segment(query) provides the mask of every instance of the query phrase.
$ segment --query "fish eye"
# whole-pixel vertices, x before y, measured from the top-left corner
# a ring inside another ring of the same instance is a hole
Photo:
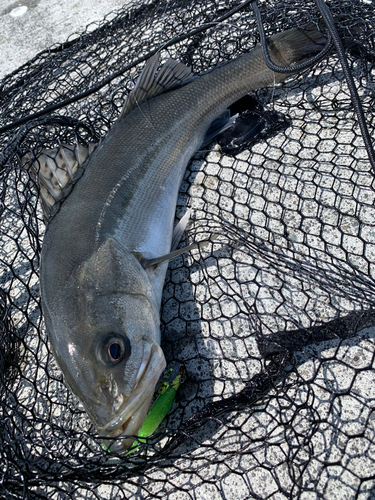
[[[129,358],[131,351],[130,343],[126,336],[116,334],[111,334],[108,339],[108,336],[102,345],[102,352],[103,360],[106,364],[113,365],[118,363]]]
[[[114,363],[116,363],[122,359],[123,355],[123,350],[121,344],[116,341],[109,344],[108,349],[108,355],[110,360]]]

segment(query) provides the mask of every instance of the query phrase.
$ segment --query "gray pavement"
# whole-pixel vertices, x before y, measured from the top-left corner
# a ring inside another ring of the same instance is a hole
[[[18,68],[32,58],[41,51],[48,48],[54,44],[62,43],[70,37],[75,37],[91,23],[103,20],[104,16],[114,10],[118,10],[126,4],[129,0],[64,0],[60,1],[38,0],[0,0],[0,21],[1,25],[0,40],[0,79]]]

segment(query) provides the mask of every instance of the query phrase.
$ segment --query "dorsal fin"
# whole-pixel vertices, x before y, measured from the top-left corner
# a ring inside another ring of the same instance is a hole
[[[147,62],[141,74],[138,79],[134,88],[129,94],[120,115],[119,120],[126,115],[136,106],[151,98],[175,87],[183,85],[193,78],[193,74],[190,68],[179,62],[171,58],[165,61],[158,73],[157,71],[159,64],[159,54],[155,53]]]
[[[83,165],[87,158],[97,146],[97,144],[90,144],[88,148],[81,145],[77,142],[75,146],[59,143],[59,147],[43,150],[39,156],[33,160],[31,152],[24,156],[22,160],[23,167],[28,170],[32,178],[38,182],[40,189],[40,199],[46,224],[57,211],[61,202],[71,190],[74,184],[82,174],[80,167]]]

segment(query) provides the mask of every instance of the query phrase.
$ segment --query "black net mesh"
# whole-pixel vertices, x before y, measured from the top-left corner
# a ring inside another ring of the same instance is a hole
[[[372,172],[339,60],[334,52],[314,68],[278,87],[259,90],[255,96],[265,109],[274,110],[287,117],[285,126],[234,157],[223,155],[218,147],[191,160],[181,187],[176,215],[179,219],[189,206],[193,208],[191,225],[185,239],[190,242],[209,227],[222,234],[211,246],[197,249],[170,262],[162,304],[163,349],[168,361],[184,361],[188,373],[167,420],[139,452],[121,458],[105,452],[79,401],[67,389],[49,348],[41,315],[38,279],[38,258],[44,230],[36,183],[21,166],[20,158],[31,150],[35,155],[62,142],[67,144],[95,142],[107,133],[149,55],[156,49],[190,65],[196,74],[247,51],[260,39],[251,6],[247,5],[226,17],[240,3],[227,0],[162,0],[131,4],[93,31],[37,57],[1,82],[1,126],[29,116],[14,128],[1,130],[1,214],[0,375],[1,379],[0,440],[1,467],[0,494],[5,498],[92,499],[127,498],[211,499],[282,498],[375,498],[375,395],[373,310],[375,285],[375,192]],[[333,0],[328,3],[340,33],[348,47],[348,59],[372,136],[374,132],[374,14],[370,0]],[[317,21],[321,18],[314,2],[284,0],[259,3],[266,34]],[[53,106],[45,115],[33,115]]]

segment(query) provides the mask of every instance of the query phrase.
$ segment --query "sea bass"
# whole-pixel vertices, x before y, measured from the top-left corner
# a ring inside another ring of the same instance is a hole
[[[50,345],[68,386],[80,400],[99,435],[108,440],[111,451],[121,451],[130,446],[133,440],[118,437],[137,435],[145,418],[158,380],[166,365],[160,342],[160,310],[162,291],[169,259],[175,255],[171,250],[175,212],[179,188],[188,162],[202,145],[230,125],[227,108],[252,90],[282,82],[288,75],[275,73],[267,68],[259,46],[246,54],[195,78],[189,68],[171,59],[167,60],[158,72],[159,60],[155,55],[147,62],[119,117],[103,141],[91,153],[81,146],[56,148],[55,153],[61,159],[51,163],[51,150],[47,151],[34,163],[41,189],[42,202],[48,222],[42,248],[40,277],[43,313]],[[322,48],[326,38],[316,30],[293,29],[276,35],[270,40],[269,53],[274,63],[285,66],[294,65]]]

